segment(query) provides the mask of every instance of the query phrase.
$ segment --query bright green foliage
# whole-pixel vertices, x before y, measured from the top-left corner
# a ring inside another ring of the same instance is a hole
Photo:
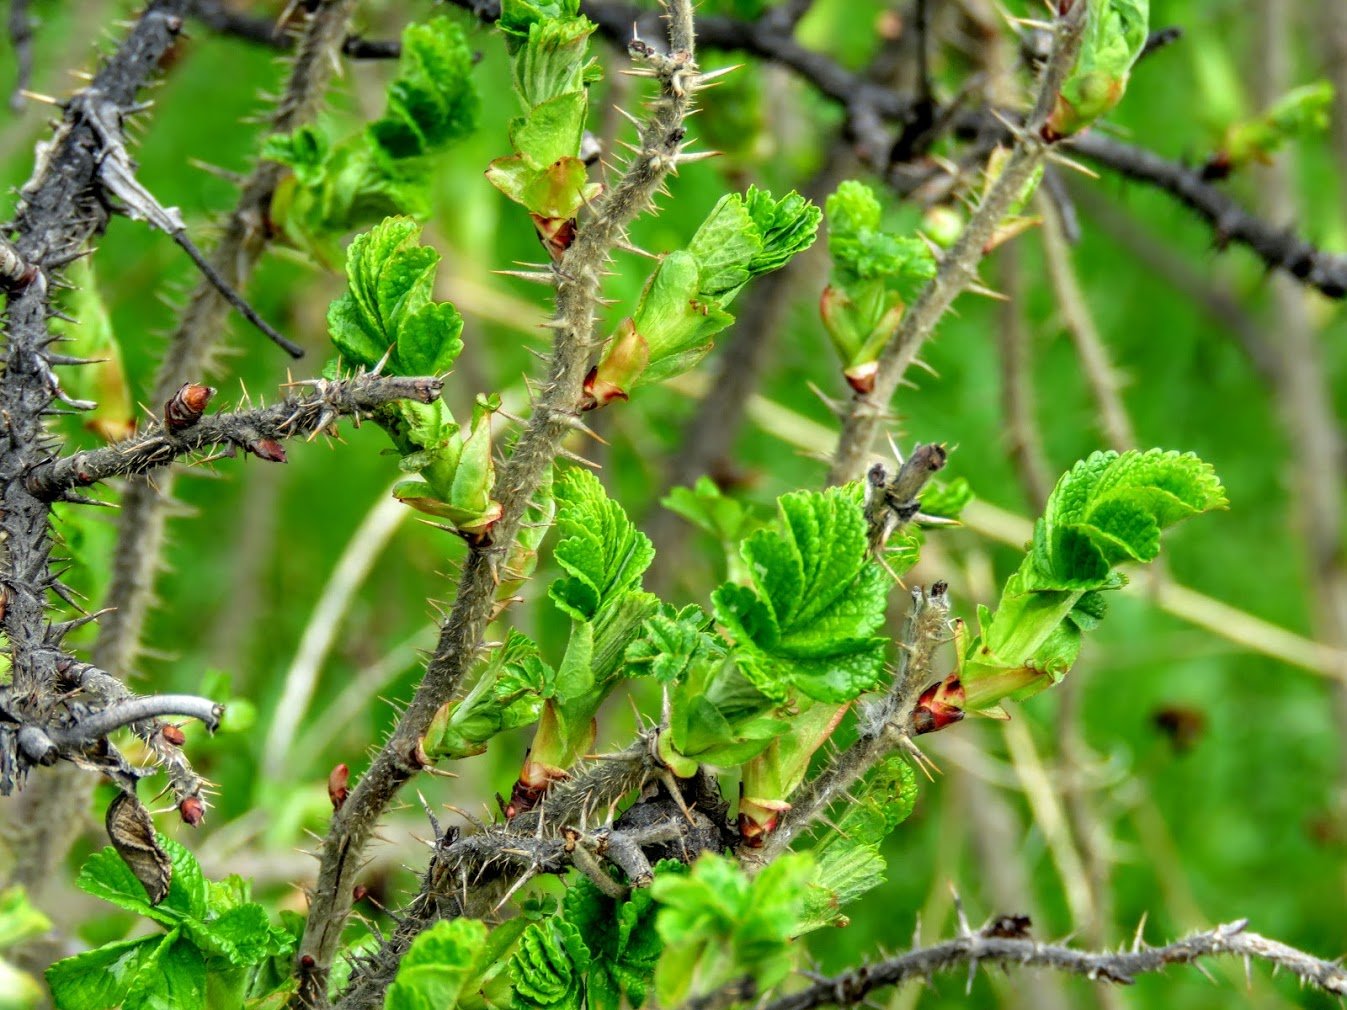
[[[779,528],[759,531],[743,542],[742,555],[751,572],[752,588],[727,582],[712,594],[716,615],[735,642],[735,660],[764,695],[784,700],[793,687],[809,699],[845,703],[877,684],[884,670],[885,639],[872,635],[883,622],[889,579],[867,554],[864,518],[853,494],[837,488],[821,493],[795,492],[779,498]]]
[[[1063,84],[1045,128],[1051,136],[1064,137],[1079,132],[1115,107],[1123,96],[1132,67],[1144,47],[1148,34],[1149,0],[1091,0],[1087,8],[1085,29],[1076,65]]]
[[[514,154],[494,160],[486,172],[488,180],[509,198],[528,209],[541,238],[552,256],[558,259],[570,242],[571,226],[581,207],[596,197],[602,186],[589,182],[586,166],[579,156],[588,110],[587,86],[599,77],[598,65],[588,59],[589,37],[596,26],[578,14],[578,4],[570,0],[542,3],[531,0],[505,0],[498,23],[511,56],[514,86],[525,112],[510,123],[510,139]]]
[[[661,505],[686,519],[694,525],[715,537],[725,550],[729,581],[744,582],[749,578],[738,552],[738,542],[762,525],[762,521],[743,502],[723,494],[712,479],[702,475],[691,488],[675,487],[661,500]]]
[[[997,611],[979,607],[980,636],[967,649],[962,676],[969,709],[989,708],[1005,697],[1023,700],[1061,679],[1078,655],[1084,632],[1093,628],[1106,610],[1103,591],[1121,588],[1127,580],[1115,567],[1127,561],[1149,562],[1159,554],[1161,530],[1183,519],[1227,505],[1222,486],[1211,467],[1193,455],[1155,449],[1145,451],[1095,452],[1060,479],[1035,527],[1032,546],[1015,574],[1006,582]]]
[[[420,225],[408,218],[391,217],[355,238],[347,252],[348,291],[331,304],[327,317],[332,340],[348,365],[372,369],[388,355],[387,373],[403,375],[433,375],[449,371],[461,350],[462,319],[450,303],[434,301],[434,281],[440,259],[437,250],[419,243]]]
[[[628,899],[619,901],[607,895],[587,878],[580,876],[568,890],[564,902],[565,916],[583,938],[591,956],[587,981],[587,997],[589,1010],[619,1010],[624,1001],[638,1010],[645,1002],[664,945],[654,925],[657,907],[650,888],[633,888]],[[657,874],[686,873],[682,864],[662,862],[654,868]]]
[[[959,477],[947,482],[933,481],[923,489],[920,500],[922,514],[949,519],[957,519],[964,509],[975,497],[971,486],[966,478]]]
[[[872,189],[858,181],[844,181],[827,200],[828,246],[833,265],[830,281],[819,303],[823,322],[843,362],[845,372],[853,382],[864,384],[866,376],[873,374],[874,362],[897,328],[906,307],[936,272],[935,258],[921,238],[895,235],[881,228],[882,209]]]
[[[620,677],[624,652],[659,601],[641,589],[641,578],[655,556],[649,539],[637,530],[620,505],[610,499],[599,480],[588,471],[573,468],[556,483],[558,540],[552,556],[566,574],[552,582],[548,593],[555,605],[573,620],[567,648],[556,673],[553,692],[544,705],[542,721],[530,755],[532,761],[553,769],[565,769],[584,753],[592,739],[594,713]]]
[[[14,886],[0,892],[0,950],[40,935],[51,929],[52,924],[49,919],[30,903],[22,887]],[[29,1010],[40,1005],[44,998],[43,989],[36,979],[0,956],[0,1010]]]
[[[54,963],[45,974],[58,1010],[97,1010],[116,1006],[146,1010],[168,1007],[238,1007],[246,996],[264,994],[252,991],[254,982],[274,958],[287,954],[295,941],[289,931],[271,926],[264,907],[250,900],[249,886],[238,876],[219,882],[206,881],[192,853],[174,841],[159,835],[159,841],[171,858],[173,869],[170,891],[162,903],[151,906],[143,887],[111,846],[88,859],[77,881],[82,890],[162,924],[167,933],[109,944]]]
[[[664,603],[658,612],[647,618],[638,637],[626,649],[624,661],[638,673],[647,673],[662,684],[675,684],[688,680],[700,666],[717,664],[724,656],[726,650],[723,642],[708,630],[712,622],[697,605],[690,605],[678,611]]]
[[[585,998],[585,977],[590,968],[591,956],[577,928],[567,920],[551,917],[529,925],[520,936],[518,946],[510,962],[510,974],[514,987],[512,1006],[515,1010],[580,1010]]]
[[[553,694],[555,673],[539,656],[537,646],[527,637],[512,629],[502,646],[492,651],[471,691],[464,698],[446,703],[436,714],[422,740],[422,748],[433,761],[443,758],[457,759],[484,753],[489,741],[500,733],[534,723],[538,720],[544,700]]]
[[[628,397],[637,386],[659,382],[690,370],[712,347],[710,338],[734,321],[726,308],[752,278],[776,270],[813,243],[821,216],[820,210],[794,191],[777,201],[767,192],[751,186],[746,195],[730,194],[720,199],[684,249],[667,254],[646,282],[635,314],[622,322],[587,389],[597,406]]]
[[[451,1010],[459,1004],[461,999],[475,988],[478,981],[491,964],[483,964],[482,953],[487,950],[488,928],[482,922],[472,919],[440,920],[418,936],[400,962],[397,976],[387,991],[384,1003],[385,1010]]]
[[[461,27],[446,17],[438,17],[422,24],[410,24],[404,31],[397,75],[388,88],[386,112],[360,133],[335,142],[321,126],[305,126],[291,134],[269,137],[262,155],[291,167],[291,174],[278,186],[271,206],[271,216],[294,246],[308,250],[326,263],[336,259],[337,241],[346,234],[390,215],[407,214],[422,220],[429,215],[435,156],[476,129],[480,103],[470,76],[474,60]]]
[[[1292,90],[1280,98],[1257,118],[1232,124],[1227,130],[1218,156],[1226,168],[1234,170],[1253,162],[1269,163],[1273,153],[1286,143],[1324,132],[1329,127],[1335,91],[1329,81],[1321,80]]]
[[[385,373],[400,375],[438,375],[450,369],[461,350],[462,319],[451,303],[434,301],[434,281],[440,258],[434,249],[419,243],[420,226],[408,218],[388,218],[353,241],[347,252],[348,290],[329,307],[328,324],[332,339],[347,364],[371,370],[382,363]],[[478,397],[468,431],[462,432],[441,400],[428,404],[402,401],[375,415],[402,455],[400,468],[420,478],[399,483],[393,494],[419,511],[449,520],[456,529],[467,534],[480,534],[500,516],[500,506],[491,496],[495,480],[490,421],[500,402],[494,397]]]
[[[881,843],[912,813],[918,793],[915,775],[907,761],[897,755],[890,755],[869,772],[860,786],[851,790],[853,797],[835,811],[836,821],[812,851],[816,859],[816,867],[807,893],[804,917],[806,930],[828,925],[846,925],[849,919],[838,910],[883,883],[886,864],[880,852]]]
[[[700,996],[734,979],[749,975],[762,990],[779,982],[791,968],[791,938],[800,931],[808,884],[814,867],[808,854],[788,854],[773,861],[752,878],[732,859],[707,853],[698,859],[688,875],[657,874],[651,889],[660,906],[655,925],[666,947],[655,974],[655,992],[661,1006],[677,1006],[690,997]]]

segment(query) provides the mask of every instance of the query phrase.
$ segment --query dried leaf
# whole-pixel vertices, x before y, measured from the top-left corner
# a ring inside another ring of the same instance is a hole
[[[172,874],[170,858],[158,842],[150,815],[134,794],[122,791],[110,804],[105,819],[106,830],[115,849],[130,870],[145,888],[151,903],[156,905],[168,895]]]

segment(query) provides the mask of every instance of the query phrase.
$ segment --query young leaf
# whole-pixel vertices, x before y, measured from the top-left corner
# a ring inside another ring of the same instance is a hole
[[[880,567],[868,557],[865,520],[854,495],[840,488],[821,493],[801,492],[784,495],[778,502],[779,528],[759,531],[745,540],[741,552],[751,574],[753,589],[727,582],[712,595],[716,615],[735,643],[735,659],[762,694],[783,700],[792,687],[816,701],[847,702],[877,684],[883,672],[886,640],[871,634],[882,624],[889,581]]]
[[[591,955],[577,928],[566,920],[554,917],[530,925],[523,932],[510,963],[510,971],[514,986],[513,1007],[517,1010],[580,1010],[585,996],[584,978],[590,967]]]
[[[384,161],[394,163],[428,156],[471,134],[476,129],[480,103],[470,76],[475,59],[461,27],[446,17],[436,17],[423,24],[410,24],[402,33],[398,75],[389,87],[386,112],[367,129]]]
[[[649,888],[634,888],[626,901],[616,900],[603,892],[587,878],[581,876],[570,887],[564,900],[565,917],[583,936],[591,954],[590,966],[586,981],[588,1004],[591,1010],[619,1010],[624,1001],[638,1010],[645,1002],[663,945],[655,927],[657,907]]]
[[[385,371],[399,375],[431,375],[449,371],[461,350],[462,319],[450,303],[434,301],[434,279],[440,257],[434,249],[419,244],[420,226],[410,218],[388,218],[353,241],[347,255],[348,291],[329,308],[328,325],[333,341],[349,365],[372,369],[390,353]]]
[[[1076,64],[1063,84],[1044,130],[1046,136],[1053,138],[1069,136],[1082,130],[1116,106],[1123,96],[1132,67],[1144,48],[1148,34],[1149,0],[1091,0],[1086,11],[1086,23]]]
[[[808,882],[814,870],[808,854],[791,853],[774,860],[752,878],[735,862],[723,856],[707,854],[695,861],[689,874],[657,874],[650,890],[659,905],[655,926],[665,946],[655,973],[655,992],[661,1006],[675,1006],[746,974],[753,978],[761,991],[782,980],[791,968],[791,939],[799,930]]]
[[[470,919],[441,920],[417,937],[399,964],[397,976],[387,992],[384,1004],[385,1010],[439,1010],[456,1006],[467,985],[478,975],[478,958],[487,941],[488,929],[481,921]]]
[[[549,594],[555,604],[576,621],[593,621],[600,609],[639,585],[644,572],[654,558],[654,550],[648,538],[636,528],[619,505],[609,498],[598,479],[586,470],[574,469],[567,472],[557,484],[555,496],[557,504],[556,526],[559,538],[554,551],[556,562],[568,575],[552,582]]]
[[[1075,661],[1084,633],[1104,615],[1104,591],[1120,588],[1127,581],[1114,567],[1126,561],[1147,562],[1158,556],[1161,530],[1191,516],[1227,505],[1224,490],[1211,467],[1192,455],[1154,449],[1146,451],[1096,452],[1060,479],[1035,527],[1032,546],[1015,574],[1007,581],[996,613],[979,609],[980,636],[967,649],[962,676],[968,709],[989,708],[1005,697],[1021,700],[1060,680]]]
[[[132,980],[122,1004],[122,1010],[165,1010],[182,1007],[202,1007],[206,1006],[207,972],[205,962],[196,947],[179,933],[178,929],[166,935]]]

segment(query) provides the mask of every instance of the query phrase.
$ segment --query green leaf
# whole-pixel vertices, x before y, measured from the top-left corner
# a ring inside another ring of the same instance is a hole
[[[645,1002],[663,945],[654,925],[658,907],[649,888],[634,888],[626,901],[619,901],[605,894],[588,878],[580,877],[570,887],[564,900],[565,918],[578,930],[591,954],[590,966],[586,981],[588,1004],[591,1010],[619,1010],[625,1000],[631,1007],[640,1008]]]
[[[85,862],[77,879],[77,886],[89,894],[165,925],[172,925],[182,918],[177,904],[166,900],[158,905],[152,905],[144,887],[113,848],[109,846],[90,856]]]
[[[109,944],[56,962],[46,969],[45,975],[57,1010],[100,1010],[122,1003],[133,981],[145,966],[154,960],[163,941],[161,936],[155,935]]]
[[[479,972],[478,958],[487,941],[488,929],[481,921],[469,919],[441,920],[418,936],[400,962],[396,978],[388,989],[384,1004],[385,1010],[447,1010],[456,1006],[467,985]]]
[[[646,618],[639,635],[625,649],[625,661],[639,673],[647,673],[663,684],[673,684],[685,681],[694,669],[721,662],[726,652],[724,645],[709,629],[711,621],[699,607],[690,605],[677,612],[667,605],[663,605],[661,611]]]
[[[841,908],[884,883],[886,863],[876,845],[847,842],[831,846],[817,854],[814,874],[808,885],[801,915],[800,933],[827,926],[847,926],[850,918],[840,912]]]
[[[774,860],[751,879],[735,861],[719,855],[702,855],[687,874],[657,873],[650,889],[660,906],[655,926],[665,946],[655,974],[655,993],[662,1006],[675,1006],[746,974],[752,977],[762,991],[782,980],[791,968],[791,939],[800,928],[808,883],[813,874],[813,861],[806,853],[791,853]]]
[[[510,961],[510,972],[514,987],[512,1006],[518,1010],[579,1010],[584,1000],[584,977],[590,968],[591,958],[589,951],[577,928],[564,919],[554,917],[530,924],[520,936],[518,946]]]
[[[204,1007],[206,1003],[207,974],[205,962],[194,945],[176,930],[166,935],[133,979],[122,1004],[122,1010],[181,1010],[188,1007]]]
[[[886,639],[871,635],[883,622],[889,580],[868,555],[864,517],[854,495],[839,488],[822,493],[802,492],[785,495],[778,501],[779,517],[777,528],[759,531],[745,540],[741,552],[751,574],[753,588],[726,583],[713,594],[716,615],[735,640],[735,659],[764,694],[781,697],[791,684],[808,697],[821,701],[847,702],[874,686],[883,674]]]
[[[234,907],[205,923],[189,920],[183,924],[184,933],[206,954],[224,959],[234,966],[251,966],[263,963],[268,958],[286,953],[292,947],[292,940],[286,932],[271,929],[266,911],[260,904],[250,902]]]
[[[470,75],[475,61],[462,28],[447,17],[437,17],[421,24],[409,24],[402,34],[398,73],[389,87],[385,114],[368,127],[369,134],[386,159],[393,162],[427,156],[472,133],[476,128],[481,105]]]
[[[550,584],[549,594],[556,605],[576,621],[593,621],[601,609],[624,594],[639,587],[642,576],[654,557],[654,550],[648,538],[637,530],[620,505],[610,499],[599,480],[586,470],[572,469],[557,482],[555,496],[557,504],[556,528],[560,537],[554,551],[555,562],[568,574]]]
[[[1193,455],[1155,449],[1146,451],[1098,452],[1080,462],[1058,481],[1035,528],[1033,543],[1016,573],[1006,582],[996,614],[980,609],[978,638],[969,644],[961,677],[969,709],[991,707],[1004,697],[1023,699],[1061,679],[1074,662],[1082,643],[1082,632],[1094,627],[1105,611],[1100,591],[1120,588],[1127,580],[1115,567],[1125,561],[1146,562],[1158,556],[1160,532],[1180,520],[1227,505],[1224,490],[1211,467]]]
[[[450,369],[461,350],[462,319],[451,304],[434,302],[434,279],[440,257],[434,249],[419,244],[420,225],[408,218],[389,218],[352,241],[347,257],[348,290],[329,307],[328,324],[333,341],[349,364],[373,369],[392,349],[385,371],[399,375],[434,375]]]

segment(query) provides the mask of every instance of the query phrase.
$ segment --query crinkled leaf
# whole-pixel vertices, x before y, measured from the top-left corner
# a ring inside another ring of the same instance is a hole
[[[781,696],[785,688],[782,678],[809,697],[820,701],[845,702],[874,686],[883,674],[885,639],[871,635],[883,622],[889,580],[868,555],[864,516],[854,496],[838,488],[823,493],[801,492],[785,495],[778,502],[778,527],[760,531],[745,540],[742,551],[754,588],[725,584],[712,594],[717,616],[735,641],[737,658],[764,693]]]
[[[532,923],[520,936],[517,948],[510,961],[510,971],[514,986],[513,1006],[518,1010],[579,1010],[584,1000],[584,978],[590,967],[590,953],[577,928],[564,919],[553,917],[540,922]]]
[[[641,628],[640,633],[625,649],[625,659],[636,674],[647,673],[663,684],[674,684],[685,679],[694,668],[722,661],[725,651],[723,644],[709,629],[710,619],[698,606],[690,605],[678,611],[664,604],[661,611],[647,618]]]
[[[205,1007],[207,976],[206,966],[199,950],[176,930],[165,936],[153,954],[134,977],[123,1001],[122,1010],[181,1010],[186,1007]]]
[[[470,919],[441,920],[418,936],[399,963],[397,976],[388,989],[384,1003],[385,1010],[443,1010],[455,1007],[467,984],[475,979],[478,972],[478,958],[487,941],[488,929],[481,921]]]
[[[601,608],[639,585],[642,575],[653,559],[654,550],[648,538],[637,530],[620,505],[608,497],[602,485],[594,475],[584,470],[574,469],[567,472],[556,484],[557,515],[555,524],[560,536],[553,553],[557,563],[568,575],[552,582],[549,593],[556,605],[575,620],[584,622],[593,621]]]
[[[387,107],[383,117],[369,125],[369,134],[385,157],[393,161],[424,157],[475,131],[481,105],[471,78],[473,55],[461,26],[446,17],[436,17],[426,22],[409,24],[402,34],[398,73],[388,90]]]
[[[607,895],[586,877],[580,877],[568,890],[564,902],[566,920],[577,928],[591,954],[587,985],[588,1004],[594,1010],[620,1010],[624,998],[631,1007],[640,1008],[645,1001],[663,945],[655,928],[655,918],[658,908],[648,887],[632,889],[628,900],[619,901]]]
[[[806,891],[801,918],[800,932],[806,932],[826,926],[846,926],[850,920],[839,909],[884,883],[886,862],[875,845],[844,842],[829,847],[817,856],[817,861]]]
[[[969,708],[989,707],[1004,697],[1026,698],[1061,678],[1073,664],[1081,646],[1083,631],[1093,628],[1105,611],[1100,591],[1119,588],[1127,580],[1114,566],[1126,561],[1146,562],[1157,557],[1161,530],[1183,519],[1226,505],[1224,490],[1211,467],[1193,455],[1155,449],[1146,451],[1098,452],[1080,462],[1059,480],[1035,528],[1033,544],[1018,570],[1007,582],[995,615],[983,608],[979,612],[980,636],[969,645],[962,677]]]
[[[813,874],[813,860],[805,853],[791,853],[774,860],[752,878],[733,860],[717,855],[702,855],[687,875],[657,874],[650,890],[660,906],[655,926],[666,947],[656,969],[655,988],[660,1005],[673,1006],[747,974],[757,982],[760,991],[778,983],[791,968],[791,939],[799,930],[809,880]]]
[[[419,244],[420,225],[408,218],[389,218],[352,241],[347,256],[348,291],[331,304],[327,319],[332,339],[349,364],[372,368],[392,349],[385,371],[392,374],[411,375],[437,374],[449,370],[461,350],[462,319],[451,304],[434,302],[434,279],[440,257],[434,249]]]

